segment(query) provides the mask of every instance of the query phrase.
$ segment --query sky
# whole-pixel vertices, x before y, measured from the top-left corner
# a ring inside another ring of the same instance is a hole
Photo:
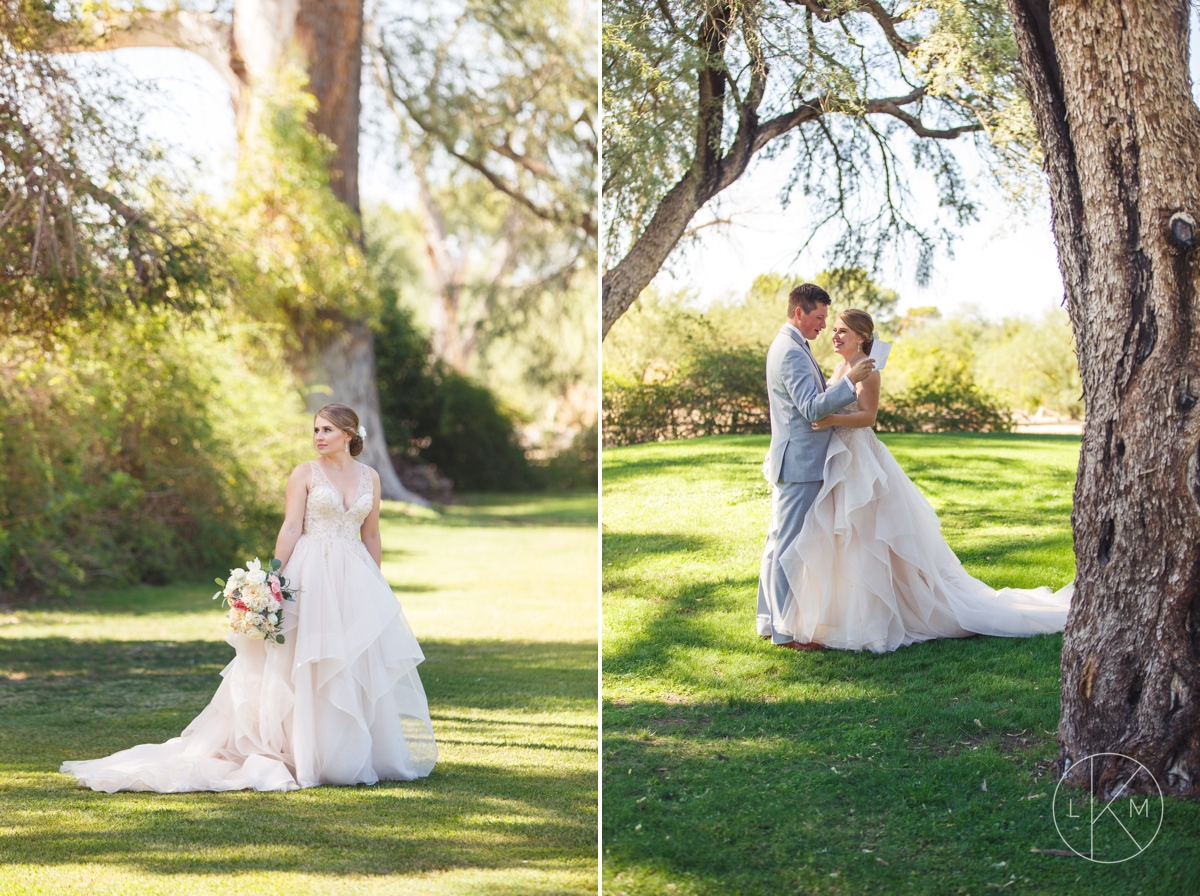
[[[912,266],[886,261],[876,280],[899,293],[901,310],[919,306],[936,306],[946,315],[969,307],[992,319],[1014,316],[1035,317],[1062,305],[1063,291],[1047,204],[1022,215],[983,181],[973,194],[983,199],[979,221],[960,231],[950,259],[940,251],[928,286],[918,286]],[[796,254],[808,235],[809,221],[799,201],[785,211],[778,200],[779,186],[786,181],[789,166],[782,160],[755,164],[741,180],[729,188],[719,213],[733,224],[704,230],[697,245],[685,249],[655,281],[655,287],[666,291],[689,290],[699,306],[744,293],[757,274],[769,272],[792,273],[811,276],[828,266],[825,250],[830,240],[818,238],[804,254]],[[969,171],[974,150],[965,147],[958,154]],[[918,217],[933,210],[919,208],[922,191],[918,189]]]
[[[236,126],[227,84],[208,63],[188,51],[166,48],[130,48],[102,54],[80,54],[77,65],[97,67],[122,79],[136,79],[151,85],[155,90],[138,95],[146,97],[141,125],[144,135],[159,143],[187,169],[194,158],[199,166],[194,176],[197,187],[218,197],[227,190],[235,173],[237,146]],[[360,143],[360,196],[365,207],[386,200],[401,208],[415,201],[415,186],[395,169],[385,121],[377,123],[365,120]]]
[[[1060,305],[1063,294],[1047,209],[1040,209],[1025,217],[1016,216],[997,194],[989,197],[978,222],[963,230],[952,260],[940,254],[929,286],[917,286],[910,270],[885,268],[878,279],[901,295],[901,309],[933,304],[947,314],[966,306],[976,306],[986,317],[1035,316]],[[798,205],[785,212],[777,200],[778,186],[787,177],[783,162],[759,162],[723,196],[723,214],[734,211],[732,227],[708,230],[698,246],[678,253],[669,270],[660,275],[655,285],[666,290],[689,290],[700,305],[744,293],[757,274],[772,271],[814,274],[826,266],[819,247],[797,258],[796,249],[807,233],[805,215]],[[227,85],[199,56],[177,49],[140,48],[123,50],[90,60],[153,84],[157,89],[142,121],[145,132],[184,159],[198,159],[197,186],[219,196],[232,177],[236,160],[236,131]],[[364,206],[387,200],[398,207],[410,204],[416,199],[411,181],[396,170],[385,128],[365,122],[360,159],[360,188]]]
[[[993,190],[980,184],[973,195],[981,202],[979,220],[961,230],[951,258],[939,252],[930,283],[918,286],[911,264],[888,264],[876,279],[900,294],[900,309],[933,305],[947,315],[968,308],[994,319],[1011,316],[1036,317],[1061,305],[1063,292],[1047,204],[1020,214]],[[722,216],[734,220],[730,226],[706,229],[694,244],[677,252],[653,285],[667,291],[688,291],[699,306],[744,294],[757,274],[769,272],[814,274],[827,265],[820,239],[803,254],[796,255],[808,232],[805,212],[799,203],[784,211],[778,200],[779,185],[787,178],[785,161],[754,162],[749,172],[722,194]],[[95,56],[91,62],[152,83],[157,89],[143,120],[144,131],[183,160],[198,159],[197,186],[218,196],[228,187],[236,163],[236,131],[227,85],[205,61],[183,50],[140,48]],[[415,201],[415,185],[395,166],[386,121],[374,122],[364,113],[364,129],[360,145],[360,191],[365,207],[385,201],[400,208]],[[1197,81],[1199,30],[1193,27],[1192,78]],[[974,169],[973,152],[966,144],[957,153],[966,171]]]

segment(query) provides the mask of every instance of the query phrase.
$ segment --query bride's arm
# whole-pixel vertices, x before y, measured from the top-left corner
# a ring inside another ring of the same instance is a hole
[[[833,426],[839,426],[845,428],[867,428],[873,426],[876,420],[879,402],[881,377],[878,372],[874,372],[857,387],[858,411],[845,414],[831,414],[813,424],[814,429],[820,430]]]
[[[381,538],[379,524],[381,502],[380,495],[381,487],[379,475],[374,469],[370,469],[373,485],[374,503],[371,511],[364,521],[360,531],[361,540],[377,566],[381,567]]]
[[[285,567],[303,530],[303,523],[311,471],[309,464],[305,463],[297,466],[289,477],[285,494],[285,517],[277,538],[274,555]]]

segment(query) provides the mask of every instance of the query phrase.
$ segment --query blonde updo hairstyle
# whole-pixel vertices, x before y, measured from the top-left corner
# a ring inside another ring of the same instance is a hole
[[[356,457],[361,454],[364,448],[364,440],[358,433],[360,422],[357,414],[352,408],[336,402],[325,406],[318,411],[314,417],[322,417],[351,437],[348,447],[349,452],[352,457]]]
[[[858,335],[863,337],[862,351],[869,354],[873,343],[873,319],[867,312],[855,309],[849,309],[839,313],[838,318],[844,322],[848,328]]]

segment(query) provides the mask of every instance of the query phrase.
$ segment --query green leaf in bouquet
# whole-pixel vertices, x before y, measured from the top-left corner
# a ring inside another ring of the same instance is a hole
[[[285,640],[283,635],[277,635],[275,639],[277,643],[282,644],[283,644]]]
[[[225,587],[226,583],[224,579],[218,577],[215,580],[216,584],[223,588]]]
[[[271,570],[280,569],[282,565],[281,561],[277,558],[273,558],[270,563]]]

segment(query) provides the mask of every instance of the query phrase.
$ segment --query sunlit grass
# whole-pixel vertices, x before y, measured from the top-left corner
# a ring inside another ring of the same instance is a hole
[[[64,758],[84,758],[175,736],[208,701],[233,650],[224,643],[225,622],[207,583],[80,594],[64,605],[19,607],[0,616],[0,723],[0,893],[279,893],[550,894],[595,892],[596,866],[596,571],[595,495],[478,497],[439,516],[387,504],[383,524],[385,570],[428,657],[421,669],[440,746],[440,762],[431,777],[417,782],[262,794],[95,794],[55,771]]]
[[[604,875],[608,894],[920,893],[925,894],[1045,893],[1170,894],[1200,891],[1200,806],[1169,800],[1162,831],[1147,853],[1122,865],[1101,866],[1077,858],[1031,853],[1031,849],[1065,849],[1050,816],[1061,638],[940,640],[881,655],[840,652],[796,653],[773,647],[755,636],[757,571],[769,515],[769,494],[760,472],[766,437],[725,437],[606,450],[604,460]],[[883,436],[895,456],[940,513],[946,538],[972,574],[997,587],[1062,586],[1075,574],[1069,519],[1079,442],[1073,437],[1003,435]]]

